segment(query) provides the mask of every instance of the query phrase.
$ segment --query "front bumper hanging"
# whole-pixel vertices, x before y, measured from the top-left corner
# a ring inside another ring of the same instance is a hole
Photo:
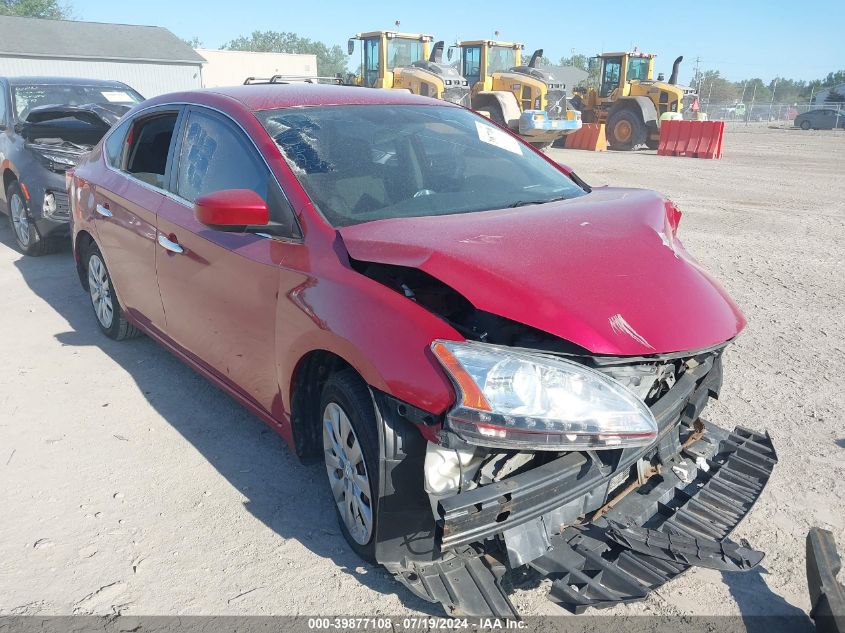
[[[708,423],[705,436],[687,444],[675,468],[665,464],[661,471],[585,525],[567,527],[550,539],[543,554],[527,563],[530,567],[553,581],[549,599],[578,614],[588,607],[600,608],[643,599],[648,593],[693,565],[737,571],[753,568],[764,555],[727,538],[730,533],[751,509],[768,481],[777,459],[770,437],[737,426],[731,434]],[[415,562],[397,571],[397,578],[418,595],[432,602],[441,602],[450,614],[483,617],[519,617],[500,581],[511,566],[486,552],[483,546],[477,543],[455,548],[448,556],[435,562]]]

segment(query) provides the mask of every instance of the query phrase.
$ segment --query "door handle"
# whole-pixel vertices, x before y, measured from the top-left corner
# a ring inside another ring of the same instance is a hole
[[[184,251],[183,247],[176,242],[169,239],[163,234],[159,233],[158,238],[158,242],[160,246],[169,251],[175,253],[183,253]]]
[[[113,217],[113,213],[110,211],[108,203],[103,204],[97,204],[95,208],[98,214],[104,217]]]

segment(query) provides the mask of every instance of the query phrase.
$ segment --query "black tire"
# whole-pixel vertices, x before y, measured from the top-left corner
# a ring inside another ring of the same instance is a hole
[[[40,235],[30,215],[27,201],[17,180],[11,182],[7,189],[6,196],[8,206],[7,211],[17,246],[24,255],[37,256],[48,254],[52,249],[53,244],[48,240]]]
[[[328,407],[333,404],[340,407],[346,415],[360,447],[370,488],[369,505],[372,515],[371,531],[366,542],[359,542],[350,532],[339,508],[340,501],[336,500],[333,484],[329,482],[330,490],[341,532],[353,551],[364,560],[372,564],[376,564],[375,553],[378,513],[379,467],[379,445],[377,423],[372,396],[367,385],[353,369],[347,369],[331,375],[323,388],[319,412],[320,414],[321,436],[324,436],[324,421]],[[324,457],[328,477],[332,476],[330,469],[337,476],[338,469],[330,465],[329,449],[324,449]]]
[[[611,114],[608,118],[606,128],[608,144],[614,150],[631,150],[646,143],[648,139],[648,130],[646,125],[639,114],[630,109],[622,109]]]
[[[118,341],[139,336],[140,331],[127,320],[123,309],[114,291],[114,286],[101,252],[95,243],[91,242],[84,254],[84,270],[87,278],[86,284],[97,324],[103,333],[110,338]],[[105,318],[105,305],[110,304],[110,318]]]
[[[807,130],[811,129],[811,124],[809,120],[805,120],[801,122],[800,128],[803,130]]]

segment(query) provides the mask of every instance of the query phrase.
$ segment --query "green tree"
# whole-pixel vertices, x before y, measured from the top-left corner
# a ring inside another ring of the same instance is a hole
[[[559,61],[559,65],[564,66],[573,66],[585,71],[589,71],[589,65],[588,56],[581,54],[574,54],[569,57],[561,57]]]
[[[192,48],[200,48],[203,46],[203,42],[199,38],[198,36],[194,36],[189,39],[184,39],[182,40]]]
[[[11,16],[28,17],[52,19],[70,19],[70,10],[67,4],[62,4],[56,0],[0,0],[0,15]]]
[[[708,103],[731,103],[739,99],[740,93],[736,84],[721,77],[718,70],[709,70],[702,73],[699,93],[699,98],[704,100]]]
[[[262,52],[312,54],[316,55],[318,74],[324,76],[333,76],[339,73],[343,74],[347,73],[347,56],[339,45],[329,46],[321,42],[301,37],[294,33],[288,32],[264,31],[254,31],[251,35],[239,37],[224,44],[221,48],[231,50]]]

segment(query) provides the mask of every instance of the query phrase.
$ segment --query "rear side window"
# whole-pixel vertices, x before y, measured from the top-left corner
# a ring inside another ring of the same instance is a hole
[[[270,215],[271,232],[276,235],[299,238],[300,232],[292,210],[276,180],[245,133],[218,115],[194,109],[190,114],[185,129],[181,147],[175,193],[191,203],[204,194],[231,189],[248,189],[254,191],[267,202]]]
[[[105,159],[108,165],[116,169],[122,169],[123,164],[122,160],[124,147],[125,147],[126,137],[132,123],[128,121],[122,124],[111,133],[104,143],[104,149]]]
[[[132,127],[127,149],[126,171],[143,181],[158,188],[164,188],[168,155],[178,114],[174,112],[167,112],[136,120]]]

